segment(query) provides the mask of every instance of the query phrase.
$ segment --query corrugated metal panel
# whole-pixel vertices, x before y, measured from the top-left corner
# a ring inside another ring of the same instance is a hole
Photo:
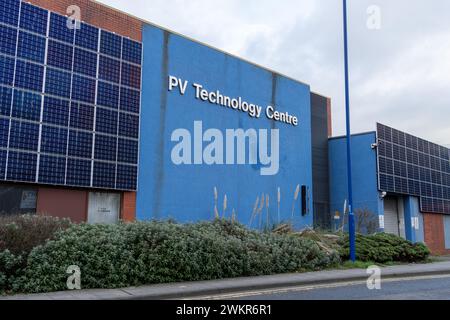
[[[395,235],[400,236],[399,221],[399,217],[397,199],[385,199],[384,204],[385,226],[385,232],[390,234],[394,234]]]
[[[331,215],[329,205],[329,177],[328,154],[328,116],[327,112],[328,104],[328,99],[313,93],[311,95],[311,116],[312,138],[313,174],[313,190],[314,212],[314,224],[316,228],[331,229]]]

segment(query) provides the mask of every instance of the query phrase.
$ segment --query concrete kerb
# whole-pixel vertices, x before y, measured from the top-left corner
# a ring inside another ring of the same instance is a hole
[[[291,288],[305,286],[366,281],[369,276],[364,269],[352,269],[350,270],[337,270],[305,273],[243,278],[196,282],[155,285],[131,288],[104,290],[92,290],[70,291],[42,294],[0,297],[0,300],[168,300],[227,294],[252,291]],[[389,279],[441,275],[450,275],[450,261],[430,264],[393,266],[381,268],[383,279]]]

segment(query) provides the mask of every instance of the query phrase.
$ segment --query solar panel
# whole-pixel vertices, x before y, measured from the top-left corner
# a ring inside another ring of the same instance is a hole
[[[6,148],[8,144],[9,126],[9,119],[5,118],[0,118],[0,148]]]
[[[0,1],[0,22],[14,26],[18,26],[19,15],[20,1],[21,0],[4,0]]]
[[[39,125],[34,123],[25,122],[16,120],[12,120],[11,123],[10,136],[10,140],[9,147],[13,149],[19,149],[24,150],[33,151],[37,152],[38,147],[39,133]]]
[[[50,22],[49,37],[65,42],[69,44],[74,44],[74,32],[75,28],[68,28],[68,22],[69,24],[68,18],[52,12],[50,18]]]
[[[51,40],[48,43],[48,49],[47,64],[54,67],[63,69],[69,71],[73,70],[72,69],[73,52],[74,48],[72,46]]]
[[[421,210],[425,212],[436,213],[445,213],[450,214],[447,204],[450,203],[450,193],[449,191],[450,175],[448,171],[450,167],[449,154],[449,149],[380,124],[377,124],[377,132],[379,143],[378,153],[379,173],[379,186],[380,190],[399,194],[412,195],[420,197]]]
[[[139,117],[134,115],[122,113],[122,111],[119,116],[119,135],[125,137],[136,138],[136,140],[139,136]]]
[[[65,98],[70,98],[71,90],[71,81],[72,77],[70,73],[51,68],[47,68],[46,73],[46,78],[45,93]]]
[[[95,159],[100,160],[112,161],[116,161],[117,139],[116,137],[109,136],[97,134],[95,136]]]
[[[5,179],[6,165],[7,151],[5,150],[0,149],[0,180],[4,180]]]
[[[75,130],[70,130],[69,135],[68,155],[74,157],[92,159],[92,154],[93,134],[91,133]]]
[[[13,85],[14,75],[14,66],[15,62],[13,58],[6,57],[4,56],[0,56],[0,84],[3,84],[11,86]]]
[[[141,68],[127,63],[122,63],[121,78],[121,84],[130,87],[137,89],[140,89],[141,83]]]
[[[138,164],[138,141],[136,140],[131,140],[127,139],[119,138],[118,147],[118,162],[133,164]]]
[[[33,63],[25,62],[18,59],[16,67],[15,86],[19,88],[27,89],[40,92],[42,91],[42,87],[43,79],[44,68],[42,65],[38,65]]]
[[[0,41],[0,53],[6,54],[7,55],[14,56],[16,51],[17,37],[17,29],[11,28],[12,27],[2,26],[0,24],[0,39],[2,39],[2,41]]]
[[[122,55],[122,59],[136,64],[141,64],[142,56],[142,44],[138,42],[125,38],[123,40]]]
[[[116,186],[117,189],[131,190],[135,190],[137,185],[137,166],[133,166],[123,165],[119,164],[117,167],[117,171]]]
[[[74,74],[72,80],[72,99],[77,100],[88,103],[93,104],[95,103],[95,96],[96,80],[77,75]]]
[[[7,179],[12,181],[23,182],[33,182],[36,180],[37,154],[33,153],[18,152],[14,151],[9,152],[7,167]]]
[[[121,88],[120,99],[120,110],[134,113],[138,114],[140,111],[140,92],[135,90],[123,87]]]
[[[10,88],[0,86],[0,115],[9,116],[10,116],[11,111],[12,93],[12,89]]]
[[[96,118],[96,132],[104,133],[108,134],[117,135],[118,119],[118,112],[113,110],[106,109],[98,107],[96,110],[97,113]]]
[[[69,101],[50,97],[45,97],[44,101],[43,122],[50,124],[63,126],[67,127],[69,120]]]
[[[37,33],[42,35],[46,35],[47,29],[48,11],[44,9],[37,7],[27,3],[22,3],[21,9],[20,26],[23,29]]]
[[[66,157],[59,157],[47,155],[41,155],[39,165],[39,173],[38,182],[42,183],[51,184],[64,184],[65,180],[66,162]]]
[[[135,41],[82,22],[79,29],[69,28],[70,22],[67,17],[26,3],[22,3],[18,0],[1,0],[0,6],[0,178],[13,181],[84,187],[94,187],[111,189],[136,190],[137,184],[138,143],[141,85],[142,43]]]
[[[88,130],[93,132],[94,116],[94,107],[90,105],[72,102],[70,112],[70,127],[80,129]]]
[[[58,155],[66,155],[67,151],[68,129],[59,127],[55,127],[43,125],[42,127],[41,142],[41,147],[40,151],[43,153],[46,153]]]
[[[75,50],[74,63],[73,70],[75,72],[95,78],[97,73],[97,54],[82,49],[76,48]]]
[[[106,81],[118,83],[120,82],[120,61],[115,59],[104,56],[100,56],[99,65],[99,78]]]
[[[76,30],[75,39],[75,45],[91,50],[98,52],[98,43],[99,29],[93,26],[84,23],[80,23],[80,28]]]
[[[18,51],[18,57],[25,59],[34,61],[40,63],[45,63],[45,54],[46,38],[38,36],[25,32],[21,31],[19,32]]]
[[[118,108],[119,100],[119,86],[112,84],[100,81],[98,83],[97,104],[99,105],[116,109]]]
[[[116,164],[112,163],[99,162],[95,161],[94,163],[93,180],[93,187],[104,188],[108,188],[112,189],[115,188],[115,181],[116,179],[115,174],[116,168]]]
[[[91,160],[85,160],[68,158],[67,163],[67,172],[66,183],[67,185],[85,187],[89,187],[91,184]]]
[[[41,95],[28,92],[20,90],[14,90],[13,102],[12,107],[12,117],[30,120],[35,121],[40,121],[41,101]]]
[[[110,32],[103,30],[102,29],[101,33],[100,52],[107,55],[117,58],[121,58],[121,45],[122,41],[121,37]]]

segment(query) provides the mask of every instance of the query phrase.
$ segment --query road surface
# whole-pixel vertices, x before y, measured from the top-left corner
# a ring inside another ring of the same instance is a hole
[[[441,276],[429,276],[409,278],[403,278],[382,280],[381,290],[368,290],[366,282],[352,282],[331,284],[312,286],[304,286],[293,288],[286,288],[254,291],[213,296],[198,297],[199,299],[212,300],[317,300],[450,300],[450,275],[445,275]]]

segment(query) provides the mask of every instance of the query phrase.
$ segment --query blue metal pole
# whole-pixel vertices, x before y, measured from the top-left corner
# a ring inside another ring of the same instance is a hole
[[[356,243],[355,220],[353,209],[353,197],[352,174],[351,140],[350,113],[350,101],[349,84],[348,61],[348,46],[347,23],[347,0],[343,0],[344,34],[344,48],[345,70],[345,89],[346,111],[346,119],[347,141],[347,162],[348,184],[349,212],[349,228],[350,250],[350,257],[351,261],[356,262]]]

